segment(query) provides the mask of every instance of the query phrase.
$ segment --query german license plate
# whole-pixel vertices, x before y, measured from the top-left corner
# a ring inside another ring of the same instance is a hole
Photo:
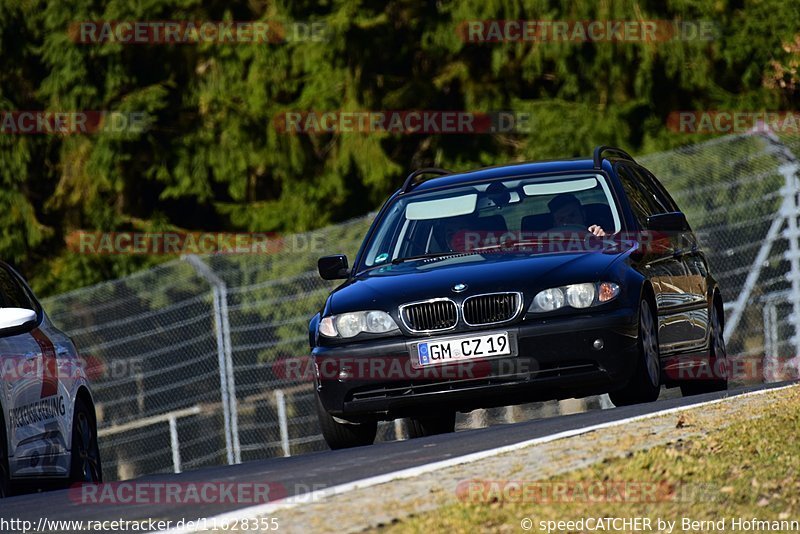
[[[483,335],[443,339],[434,339],[418,342],[411,349],[411,357],[416,360],[420,367],[458,362],[466,360],[494,357],[513,354],[513,352],[508,332],[500,332]]]

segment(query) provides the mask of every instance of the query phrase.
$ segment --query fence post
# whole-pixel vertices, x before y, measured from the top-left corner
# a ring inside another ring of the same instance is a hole
[[[280,389],[275,390],[275,399],[278,411],[279,426],[282,449],[285,457],[291,456],[288,429],[288,421],[287,419],[285,393]]]
[[[220,291],[220,312],[222,324],[223,341],[228,383],[230,409],[231,413],[231,433],[233,449],[234,463],[238,464],[241,463],[241,451],[238,424],[238,400],[236,395],[235,380],[235,376],[232,358],[232,344],[230,334],[230,329],[228,308],[227,285],[220,279],[221,284]]]
[[[787,220],[787,228],[783,234],[789,242],[789,250],[785,252],[785,258],[790,262],[790,270],[786,277],[791,282],[790,299],[792,306],[792,313],[789,319],[794,328],[794,334],[791,339],[794,352],[791,359],[796,360],[800,354],[800,229],[798,225],[798,214],[800,214],[800,204],[798,200],[798,186],[795,176],[798,170],[798,165],[795,161],[783,165],[779,168],[779,172],[784,175],[786,181],[784,194],[786,199],[784,216]]]
[[[408,439],[406,435],[404,424],[405,419],[395,419],[393,423],[394,424],[395,440],[403,440]]]
[[[614,408],[615,406],[611,401],[609,396],[607,393],[599,396],[599,400],[600,408],[604,410]]]
[[[175,473],[181,473],[181,460],[178,435],[177,430],[177,423],[175,415],[171,414],[168,419],[170,434],[170,439],[172,451],[173,469]]]
[[[233,371],[227,301],[227,287],[224,281],[220,278],[203,262],[195,254],[182,256],[194,269],[198,275],[211,285],[213,298],[220,382],[221,400],[225,427],[226,449],[228,464],[241,463],[241,455],[238,431],[238,414],[234,375]]]
[[[778,350],[779,340],[778,331],[777,308],[776,303],[771,299],[765,299],[762,311],[764,326],[764,357],[762,374],[762,378],[768,382],[773,381],[776,369],[775,364],[779,359]]]

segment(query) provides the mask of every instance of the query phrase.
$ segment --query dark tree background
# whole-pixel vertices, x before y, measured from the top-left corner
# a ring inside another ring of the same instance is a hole
[[[640,154],[700,140],[665,128],[670,111],[695,109],[796,110],[800,93],[800,2],[780,0],[692,0],[591,2],[472,0],[447,2],[339,0],[316,2],[161,0],[0,0],[0,110],[107,110],[148,113],[152,123],[141,133],[74,135],[0,135],[0,256],[23,270],[40,294],[50,294],[123,275],[165,258],[77,255],[66,247],[66,238],[73,230],[144,230],[303,231],[374,210],[412,167],[431,165],[462,169],[511,161],[588,154],[595,144],[618,144]],[[486,135],[413,135],[350,133],[334,135],[287,135],[276,130],[272,121],[282,112],[300,110],[414,110],[518,111],[532,114],[534,126],[526,133]],[[719,36],[713,41],[676,41],[653,43],[464,43],[457,30],[464,21],[480,19],[622,19],[710,20],[718,24]],[[68,31],[75,21],[214,20],[311,21],[325,23],[327,40],[258,44],[141,45],[76,43]]]

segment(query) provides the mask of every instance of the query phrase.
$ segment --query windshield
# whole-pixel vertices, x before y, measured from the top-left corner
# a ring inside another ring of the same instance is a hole
[[[617,207],[605,177],[601,175],[582,175],[578,176],[542,177],[497,181],[407,196],[397,200],[384,216],[366,248],[362,266],[366,268],[406,258],[488,250],[510,240],[523,243],[532,236],[550,232],[589,232],[590,226],[599,225],[607,235],[619,232],[621,228]]]

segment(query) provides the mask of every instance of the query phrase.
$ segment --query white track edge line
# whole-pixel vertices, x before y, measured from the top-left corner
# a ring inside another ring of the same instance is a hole
[[[170,534],[185,534],[205,531],[213,527],[245,518],[271,514],[279,510],[317,502],[323,499],[356,490],[370,487],[396,480],[411,478],[437,470],[473,462],[494,456],[545,443],[622,425],[690,410],[697,408],[721,403],[733,399],[755,396],[791,388],[798,387],[798,383],[779,387],[767,388],[712,400],[639,415],[548,435],[495,448],[476,452],[460,456],[345,483],[309,493],[293,496],[270,503],[259,504],[204,518],[205,526],[174,528],[158,532]]]

